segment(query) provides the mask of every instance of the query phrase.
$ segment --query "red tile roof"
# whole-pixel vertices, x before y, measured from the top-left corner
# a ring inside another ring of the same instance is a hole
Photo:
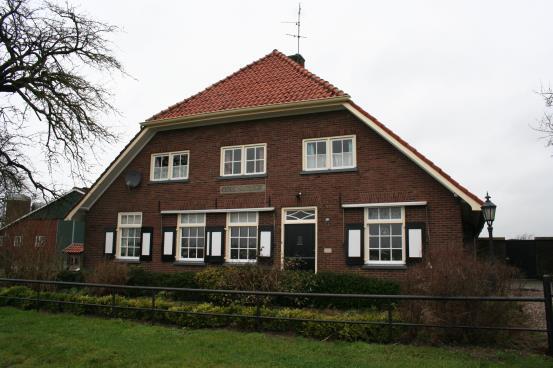
[[[354,108],[367,117],[373,121],[390,135],[396,139],[399,143],[405,147],[435,170],[448,181],[454,186],[481,205],[484,203],[481,199],[467,189],[440,168],[429,159],[400,137],[383,124],[370,114],[364,110],[359,106],[353,102],[349,102]]]
[[[84,244],[78,243],[73,243],[63,249],[63,252],[69,254],[79,254],[84,252]]]
[[[347,96],[344,92],[313,74],[297,63],[277,50],[274,51],[260,59],[246,66],[222,80],[214,84],[202,91],[170,107],[151,117],[148,121],[175,118],[190,115],[228,110],[233,109],[320,99],[342,96]]]

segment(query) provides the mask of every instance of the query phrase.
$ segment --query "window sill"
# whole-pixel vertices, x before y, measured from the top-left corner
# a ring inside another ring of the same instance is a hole
[[[189,179],[179,179],[177,180],[150,180],[148,183],[148,185],[164,184],[177,183],[188,183],[189,181]]]
[[[134,259],[116,258],[115,257],[115,262],[122,263],[140,263],[140,259],[138,258]]]
[[[300,175],[322,174],[335,173],[354,172],[358,171],[357,167],[353,167],[355,168],[334,169],[316,170],[304,170],[300,172]]]
[[[253,175],[236,175],[222,176],[218,176],[217,179],[219,180],[223,180],[242,179],[253,179],[266,178],[267,176],[267,174],[257,174]]]
[[[172,265],[179,266],[204,266],[207,264],[203,261],[176,261],[172,263],[174,264]]]
[[[368,269],[389,270],[406,270],[407,268],[408,267],[404,264],[392,264],[388,265],[384,264],[365,264],[360,268],[364,269]]]

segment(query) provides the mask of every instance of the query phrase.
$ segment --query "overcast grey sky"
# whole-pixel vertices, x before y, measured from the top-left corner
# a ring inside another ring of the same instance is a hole
[[[495,235],[511,237],[525,232],[540,236],[553,236],[553,149],[547,150],[536,132],[531,129],[544,112],[543,102],[535,92],[543,85],[553,84],[552,1],[312,1],[303,1],[302,30],[308,38],[302,41],[301,51],[308,69],[350,94],[355,101],[427,156],[457,180],[482,198],[489,189],[493,201],[498,205]],[[121,32],[113,36],[115,52],[133,78],[116,77],[106,82],[114,94],[113,102],[123,116],[105,118],[122,136],[119,144],[99,150],[99,160],[90,178],[94,180],[137,131],[139,123],[160,110],[193,94],[276,48],[287,54],[295,53],[295,40],[283,34],[294,32],[294,26],[280,22],[295,19],[298,1],[70,1],[92,17],[120,26]],[[53,177],[69,187],[73,185],[60,170]]]

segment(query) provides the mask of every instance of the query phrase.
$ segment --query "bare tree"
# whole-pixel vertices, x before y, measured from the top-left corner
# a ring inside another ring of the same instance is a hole
[[[546,146],[553,146],[553,91],[551,88],[545,89],[542,88],[540,94],[544,99],[546,107],[546,112],[545,110],[544,115],[540,121],[536,130],[542,133],[544,138],[546,141]]]
[[[56,194],[55,187],[37,175],[27,147],[41,147],[50,172],[60,163],[69,164],[71,178],[84,180],[89,161],[87,157],[97,143],[115,142],[116,136],[98,120],[99,113],[116,111],[108,101],[110,95],[101,82],[94,82],[89,75],[114,71],[123,72],[121,64],[112,54],[107,37],[116,30],[114,26],[90,19],[68,4],[60,5],[46,1],[16,0],[0,0],[0,198],[7,192],[20,191],[40,192],[45,198]]]

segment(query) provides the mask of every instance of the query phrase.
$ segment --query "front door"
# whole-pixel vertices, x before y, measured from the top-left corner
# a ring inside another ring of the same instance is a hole
[[[315,271],[315,224],[310,223],[304,224],[285,224],[284,229],[284,247],[285,267],[295,269]]]

